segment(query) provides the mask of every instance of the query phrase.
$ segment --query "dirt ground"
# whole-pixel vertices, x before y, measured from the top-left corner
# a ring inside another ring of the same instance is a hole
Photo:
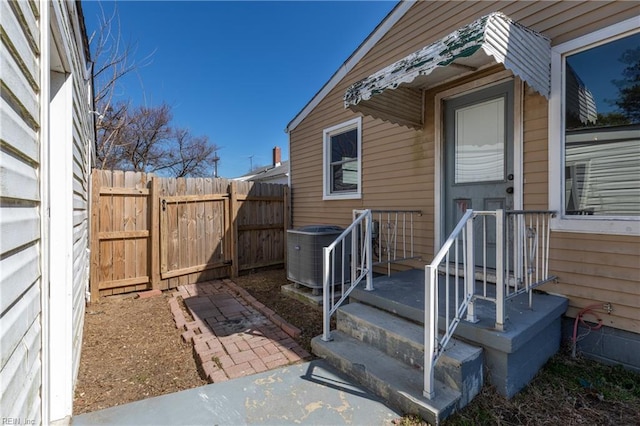
[[[74,403],[74,414],[85,413],[206,384],[199,376],[192,353],[192,346],[183,342],[173,320],[167,299],[167,294],[146,299],[135,299],[131,296],[116,296],[99,299],[86,308],[83,342],[78,382],[76,388]]]
[[[168,303],[169,293],[147,299],[137,298],[133,295],[115,296],[102,298],[87,307],[85,318],[83,343],[78,382],[76,388],[74,403],[74,415],[89,412],[208,384],[199,375],[192,351],[192,346],[183,342],[175,325]],[[279,269],[241,276],[233,281],[244,288],[258,300],[278,313],[281,317],[301,330],[301,335],[296,341],[310,353],[310,339],[321,333],[322,315],[320,311],[282,294],[279,287],[287,283],[285,270]]]

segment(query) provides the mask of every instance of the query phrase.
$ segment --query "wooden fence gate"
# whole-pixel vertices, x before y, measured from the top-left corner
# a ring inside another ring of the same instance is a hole
[[[151,289],[168,289],[183,284],[229,276],[236,276],[240,271],[285,263],[286,229],[290,226],[288,186],[205,178],[161,178],[142,173],[94,170],[92,176],[91,247],[91,297]]]

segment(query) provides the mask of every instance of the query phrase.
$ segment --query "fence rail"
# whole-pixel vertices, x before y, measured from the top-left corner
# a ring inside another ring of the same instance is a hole
[[[285,263],[285,234],[290,225],[289,210],[289,191],[287,186],[206,178],[162,178],[142,173],[94,170],[92,176],[91,245],[91,297],[150,289],[166,289],[201,280],[237,275],[240,271]]]

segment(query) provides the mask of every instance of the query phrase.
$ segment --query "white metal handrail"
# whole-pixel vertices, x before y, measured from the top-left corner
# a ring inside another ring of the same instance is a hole
[[[525,292],[529,292],[529,307],[532,302],[532,289],[557,278],[549,274],[550,219],[556,213],[552,211],[467,211],[433,260],[425,269],[425,344],[424,395],[430,399],[434,397],[434,367],[460,321],[466,316],[467,321],[474,322],[478,320],[475,313],[474,301],[479,298],[496,304],[495,325],[496,330],[505,330],[505,301]],[[444,304],[444,334],[438,337],[439,301],[442,297]],[[439,293],[438,272],[443,274],[444,295]],[[490,242],[495,244],[495,251],[489,249]],[[476,246],[481,253],[473,253]],[[494,253],[495,259],[491,259],[490,251]],[[482,285],[477,289],[476,281]],[[476,244],[479,237],[481,242]]]
[[[372,215],[373,225],[372,231],[373,247],[373,266],[383,265],[387,265],[387,275],[391,275],[391,264],[414,259],[418,259],[421,257],[416,255],[414,249],[414,216],[422,216],[421,210],[371,210]]]
[[[496,304],[496,316],[495,329],[504,330],[505,318],[505,301],[527,292],[529,296],[529,307],[532,307],[533,289],[548,282],[555,281],[557,277],[549,274],[550,220],[556,212],[543,210],[537,211],[533,210],[505,211],[499,210],[495,212],[484,212],[482,229],[486,229],[486,223],[488,215],[494,215],[496,219],[496,231],[495,238],[504,248],[496,249],[495,279],[488,279],[494,272],[487,267],[486,260],[481,267],[481,275],[476,274],[476,278],[482,283],[473,298],[487,300]],[[492,291],[493,287],[491,280],[495,282],[495,295]],[[482,248],[486,253],[486,244]]]
[[[422,214],[420,210],[368,210],[353,210],[353,222],[335,241],[323,250],[323,340],[330,341],[330,318],[358,284],[364,279],[366,283],[365,290],[373,291],[373,267],[380,265],[387,265],[387,274],[391,273],[391,264],[418,258],[414,250],[414,216]],[[340,298],[336,301],[337,290]]]
[[[525,292],[529,292],[529,308],[532,304],[532,289],[558,278],[549,274],[550,226],[551,218],[555,216],[555,212],[542,210],[538,211],[528,211],[506,211],[505,226],[505,243],[506,247],[505,270],[508,274],[512,274],[512,278],[505,284],[505,299],[507,300]]]
[[[322,340],[331,341],[330,330],[330,318],[358,284],[366,278],[366,290],[372,290],[372,215],[370,210],[353,210],[354,221],[328,246],[323,248],[323,331]],[[336,301],[336,287],[340,289],[340,298]],[[344,273],[347,267],[348,275]],[[337,266],[340,271],[335,271]]]
[[[468,310],[474,293],[474,283],[473,262],[467,262],[467,259],[473,259],[473,210],[468,209],[430,264],[425,267],[425,277],[424,362],[424,396],[431,400],[435,396],[434,385],[434,367],[452,335],[457,325]],[[440,265],[445,263],[446,268],[453,260],[456,265],[463,264],[465,269],[461,275],[458,268],[454,268],[453,295],[450,290],[451,285],[449,272],[445,274],[445,332],[441,339],[438,332],[439,304],[438,272]],[[452,306],[454,315],[451,319],[451,310]],[[470,316],[474,315],[472,306]]]

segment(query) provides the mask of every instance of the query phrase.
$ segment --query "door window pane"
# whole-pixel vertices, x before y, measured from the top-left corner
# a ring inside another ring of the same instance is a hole
[[[500,98],[457,109],[455,113],[455,183],[468,183],[494,181],[503,181],[505,177],[505,98]]]

